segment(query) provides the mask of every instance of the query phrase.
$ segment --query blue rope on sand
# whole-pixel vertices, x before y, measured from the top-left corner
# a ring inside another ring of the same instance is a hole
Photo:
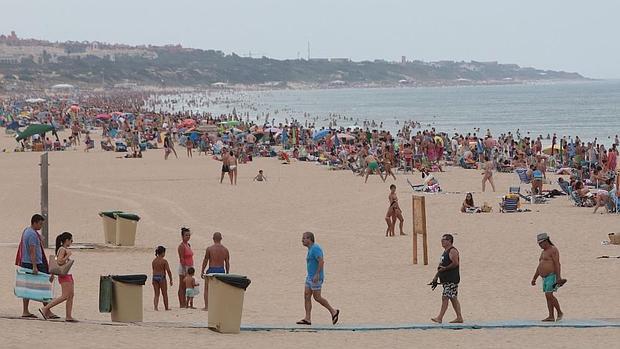
[[[594,319],[592,320],[563,320],[559,322],[545,322],[530,320],[523,320],[507,321],[454,324],[447,323],[445,324],[410,324],[392,325],[388,324],[384,325],[316,325],[312,326],[286,325],[241,325],[241,331],[349,331],[361,332],[374,331],[413,330],[453,330],[494,329],[513,329],[536,328],[620,328],[620,319]]]

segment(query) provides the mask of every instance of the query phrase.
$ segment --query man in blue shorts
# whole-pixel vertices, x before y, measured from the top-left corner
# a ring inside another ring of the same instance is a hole
[[[335,324],[338,322],[340,311],[331,307],[328,301],[321,296],[321,290],[324,279],[324,265],[323,252],[320,246],[315,243],[314,233],[310,232],[305,232],[302,236],[302,243],[308,250],[306,259],[307,263],[307,274],[305,282],[304,298],[305,302],[305,317],[296,323],[302,325],[311,325],[312,298],[324,307],[329,310],[332,318],[332,323]]]

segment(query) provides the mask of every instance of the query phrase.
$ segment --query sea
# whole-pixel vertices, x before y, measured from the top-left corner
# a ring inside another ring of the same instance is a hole
[[[185,106],[182,102],[196,96],[176,96],[180,104],[175,109],[193,110],[197,112],[231,113],[234,108],[237,115],[248,112],[252,121],[263,123],[266,119],[270,124],[274,118],[276,123],[298,119],[302,124],[307,120],[319,126],[328,126],[330,121],[338,126],[351,127],[371,120],[389,130],[396,131],[407,121],[418,121],[423,129],[433,128],[451,134],[456,132],[464,134],[470,133],[485,134],[488,128],[493,135],[509,132],[532,137],[554,135],[579,138],[589,141],[596,139],[599,143],[608,144],[620,133],[620,80],[510,85],[397,88],[350,88],[303,90],[282,90],[247,92],[208,92],[210,98],[220,97],[220,103],[207,106]],[[158,96],[165,99],[171,96]]]

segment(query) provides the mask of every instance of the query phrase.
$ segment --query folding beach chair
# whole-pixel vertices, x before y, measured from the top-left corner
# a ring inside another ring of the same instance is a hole
[[[500,212],[505,213],[518,212],[519,197],[505,196],[500,204]]]
[[[523,168],[519,168],[515,169],[515,172],[518,176],[521,183],[526,184],[530,184],[531,182],[530,178],[527,175],[527,169]]]

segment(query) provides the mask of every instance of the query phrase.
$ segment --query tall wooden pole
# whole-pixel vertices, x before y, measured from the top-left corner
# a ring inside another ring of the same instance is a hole
[[[46,152],[41,155],[41,161],[40,165],[41,169],[41,215],[46,219],[43,223],[42,230],[43,243],[46,248],[49,247],[49,222],[48,199],[48,153]]]

